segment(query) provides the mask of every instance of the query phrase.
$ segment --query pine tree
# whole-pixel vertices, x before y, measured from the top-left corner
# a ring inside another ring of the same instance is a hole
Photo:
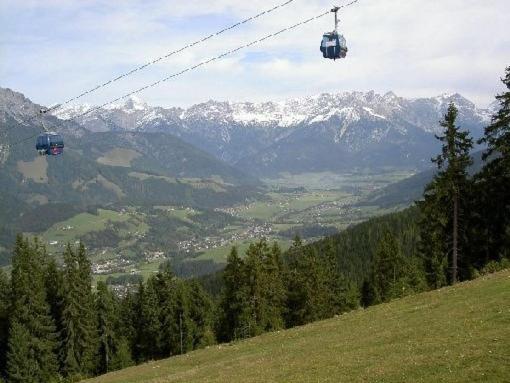
[[[200,348],[211,345],[215,343],[215,339],[213,331],[213,302],[209,296],[203,288],[196,280],[193,280],[188,283],[189,293],[189,318],[193,326],[193,330],[191,334],[192,338],[192,349]]]
[[[68,245],[64,253],[63,292],[61,334],[61,351],[60,356],[63,373],[72,380],[77,379],[91,375],[96,370],[96,354],[98,342],[96,330],[96,320],[93,297],[91,289],[91,274],[90,263],[87,258],[84,246],[81,244],[76,252]]]
[[[133,365],[132,355],[130,346],[128,340],[124,337],[122,337],[117,340],[117,344],[109,368],[111,371],[116,370],[123,369]]]
[[[172,355],[176,355],[181,353],[181,333],[183,322],[186,318],[187,309],[185,299],[182,295],[184,293],[181,289],[173,272],[169,263],[165,263],[157,275],[155,281],[155,289],[158,299],[160,312],[159,319],[161,328],[160,339],[160,356],[165,357]]]
[[[487,143],[487,150],[484,154],[485,165],[475,180],[476,194],[472,208],[476,215],[472,225],[478,230],[471,235],[481,240],[476,248],[478,254],[473,254],[474,267],[481,268],[490,260],[499,261],[505,257],[510,257],[510,132],[510,65],[506,70],[506,74],[502,81],[508,90],[495,97],[499,104],[499,110],[492,118],[490,125],[486,127],[484,136],[479,143]]]
[[[430,279],[433,286],[441,285],[444,277],[440,274],[447,264],[451,270],[450,277],[451,283],[456,283],[459,277],[459,258],[465,239],[461,238],[463,233],[462,216],[465,210],[466,202],[470,184],[467,175],[467,167],[472,163],[469,153],[472,148],[473,144],[468,132],[463,132],[455,125],[458,112],[454,104],[450,104],[444,119],[440,124],[444,129],[444,136],[436,136],[443,143],[442,153],[433,160],[439,170],[433,181],[426,187],[425,200],[419,204],[423,218],[421,224],[423,228],[422,235],[422,247],[427,263]],[[448,263],[447,255],[451,251],[451,258]]]
[[[236,247],[233,247],[227,259],[227,264],[223,273],[224,285],[220,305],[220,315],[217,333],[220,341],[229,341],[238,337],[242,332],[248,321],[248,305],[247,294],[245,286],[244,261],[240,258]]]
[[[117,317],[117,333],[120,334],[120,338],[119,342],[125,342],[129,351],[129,358],[131,362],[140,360],[139,353],[140,349],[139,345],[140,339],[140,323],[141,317],[139,293],[143,290],[143,281],[140,281],[136,292],[132,292],[128,291],[124,297],[120,299]]]
[[[10,291],[11,289],[9,281],[6,274],[0,268],[0,378],[4,375],[6,359],[7,348],[8,334],[9,323],[11,295]]]
[[[287,309],[286,322],[288,327],[300,325],[329,317],[334,311],[333,305],[335,300],[333,298],[335,293],[329,290],[333,282],[329,280],[332,271],[330,262],[324,257],[320,256],[317,249],[313,247],[303,247],[299,241],[295,242],[289,252],[289,268],[287,280]]]
[[[115,314],[116,304],[115,299],[104,282],[98,282],[96,291],[95,308],[97,316],[99,343],[99,365],[98,373],[104,373],[111,370],[111,362],[113,358],[117,344],[116,345],[115,322],[116,321]]]
[[[245,273],[246,278],[244,282],[248,307],[248,314],[246,318],[249,326],[249,333],[251,336],[259,334],[263,332],[279,329],[283,327],[283,316],[285,295],[285,291],[282,277],[280,273],[278,256],[277,252],[273,253],[264,239],[259,242],[250,245],[246,253],[246,259],[244,263]]]
[[[195,324],[192,321],[190,315],[190,301],[188,285],[183,280],[178,280],[176,284],[174,320],[175,326],[174,348],[173,352],[176,354],[184,354],[193,349],[193,337],[196,330]]]
[[[328,302],[325,314],[329,317],[357,308],[359,305],[360,299],[358,286],[341,273],[337,262],[334,242],[330,239],[327,239],[322,253],[322,257],[324,264],[324,269],[326,281],[329,286],[328,289]]]
[[[47,300],[50,308],[50,312],[56,327],[57,334],[61,333],[62,313],[62,307],[63,297],[62,293],[63,289],[63,274],[57,265],[54,257],[50,257],[45,268],[44,275],[45,284]]]
[[[56,336],[54,323],[50,315],[50,309],[46,299],[43,270],[46,254],[44,249],[36,239],[32,245],[28,241],[19,236],[17,236],[12,263],[13,267],[11,276],[12,298],[7,359],[7,371],[9,382],[51,382],[56,381],[58,368],[55,353],[56,345]]]
[[[139,292],[140,306],[139,342],[139,358],[142,360],[151,360],[156,359],[163,354],[162,350],[163,336],[167,336],[168,329],[164,329],[166,334],[163,334],[162,325],[160,321],[161,311],[167,309],[160,306],[158,295],[158,285],[155,277],[151,276],[143,287]]]
[[[373,276],[374,286],[376,301],[385,302],[395,298],[403,296],[407,294],[406,289],[409,289],[406,278],[407,276],[407,262],[404,256],[400,245],[392,234],[387,232],[380,241],[378,245],[373,263],[373,267],[374,271]]]

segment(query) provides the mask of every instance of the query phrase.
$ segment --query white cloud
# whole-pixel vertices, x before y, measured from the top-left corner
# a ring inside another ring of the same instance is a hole
[[[388,1],[360,0],[358,4],[344,10],[341,15],[341,27],[346,36],[350,51],[346,60],[332,62],[322,59],[318,46],[322,32],[332,29],[331,15],[252,47],[140,94],[152,104],[184,105],[211,99],[246,99],[261,100],[333,91],[373,89],[381,93],[390,90],[405,96],[428,96],[448,91],[458,91],[482,105],[486,105],[501,88],[499,81],[505,67],[510,64],[510,37],[507,24],[510,13],[510,3],[506,0],[475,1],[471,0],[396,0]],[[68,0],[30,1],[4,0],[0,6],[0,86],[9,86],[44,104],[59,102],[114,76],[191,42],[200,37],[277,4],[277,0],[250,2],[227,0],[208,2],[189,0],[185,2],[163,0],[114,2],[103,0],[80,2]],[[327,10],[331,3],[321,0],[314,1],[296,0],[288,6],[159,63],[82,100],[96,104],[169,75],[186,67]]]

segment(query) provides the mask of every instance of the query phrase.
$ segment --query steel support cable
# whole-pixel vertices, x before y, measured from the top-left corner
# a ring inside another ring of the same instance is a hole
[[[185,50],[193,47],[224,33],[275,11],[286,6],[295,1],[296,0],[288,0],[284,2],[250,17],[233,24],[207,36],[206,36],[157,58],[147,62],[146,63],[121,74],[116,77],[95,86],[77,95],[70,98],[59,104],[57,104],[52,107],[45,109],[44,113],[51,112],[57,110],[63,106],[68,104],[109,85],[144,69],[163,60],[168,58]],[[26,121],[29,122],[36,118],[38,118],[35,116]],[[10,129],[5,130],[9,131]]]
[[[270,13],[291,3],[296,0],[288,0],[284,2],[250,17],[222,29],[216,32],[202,38],[150,61],[142,65],[127,72],[123,73],[112,79],[96,86],[51,108],[46,111],[50,112],[56,110],[63,106],[68,104],[111,84],[146,68],[185,50],[193,47],[233,29]]]
[[[75,121],[81,117],[119,101],[134,95],[165,82],[182,75],[186,73],[235,53],[241,50],[260,43],[264,41],[301,26],[328,15],[331,11],[327,11],[302,21],[253,41],[228,51],[175,73],[167,77],[142,87],[114,99],[92,108],[65,121]],[[354,0],[337,8],[341,9],[348,7],[360,1],[358,0]],[[36,134],[29,137],[9,146],[14,146],[31,139],[39,134]]]

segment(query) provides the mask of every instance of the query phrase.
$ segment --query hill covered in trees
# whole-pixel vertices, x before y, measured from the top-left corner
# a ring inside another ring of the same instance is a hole
[[[229,342],[290,328],[339,315],[363,307],[387,303],[422,291],[442,289],[421,296],[424,300],[410,298],[373,308],[374,318],[359,312],[346,315],[342,326],[347,330],[323,356],[327,377],[339,365],[347,369],[345,360],[332,361],[344,339],[369,331],[365,342],[367,359],[379,355],[389,361],[387,378],[414,379],[444,379],[439,374],[445,360],[456,360],[444,366],[454,381],[468,373],[498,379],[506,375],[504,357],[497,357],[481,367],[478,362],[487,358],[480,350],[504,356],[508,351],[508,342],[492,343],[504,339],[508,316],[504,304],[508,299],[508,273],[492,288],[454,298],[461,288],[443,288],[509,267],[510,205],[508,190],[510,183],[510,91],[496,97],[500,105],[481,141],[487,144],[481,172],[469,177],[473,139],[456,124],[458,108],[451,103],[441,123],[443,135],[437,137],[443,148],[434,161],[438,171],[425,190],[424,198],[416,206],[403,212],[372,220],[321,241],[306,245],[297,237],[288,251],[283,254],[277,243],[271,244],[263,240],[250,244],[243,258],[234,247],[222,272],[217,297],[213,299],[197,281],[176,278],[168,264],[131,290],[115,296],[102,282],[92,289],[90,264],[83,243],[78,248],[66,247],[61,265],[50,259],[40,242],[18,237],[13,253],[13,266],[10,278],[0,273],[0,370],[9,382],[52,382],[60,380],[74,381],[131,365],[181,354],[221,342]],[[309,366],[298,377],[320,376],[323,372]],[[326,344],[332,339],[330,333],[320,332],[315,335]],[[296,357],[290,347],[280,354],[289,361]],[[364,350],[358,348],[351,366],[359,362]],[[377,348],[379,354],[373,354],[374,342],[394,345]],[[510,66],[503,81],[510,90]],[[297,360],[297,369],[288,371],[289,376],[306,364]],[[402,351],[410,362],[408,366],[402,365]],[[314,362],[307,351],[298,353]],[[210,373],[221,373],[222,367]]]
[[[256,178],[252,177],[172,135],[160,133],[137,132],[90,132],[71,122],[61,120],[47,115],[37,118],[41,106],[35,104],[21,94],[8,89],[0,88],[0,182],[2,189],[0,200],[0,265],[8,264],[10,247],[17,232],[40,232],[79,213],[110,205],[171,205],[206,208],[210,209],[231,204],[258,195],[260,183]],[[65,135],[65,153],[57,158],[50,156],[39,156],[35,150],[35,138],[41,131],[41,125]]]

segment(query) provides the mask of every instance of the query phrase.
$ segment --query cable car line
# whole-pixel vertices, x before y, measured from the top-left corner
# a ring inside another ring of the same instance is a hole
[[[273,7],[229,26],[177,49],[157,58],[147,62],[146,63],[121,74],[116,77],[87,90],[76,96],[72,97],[61,103],[45,109],[45,113],[54,111],[68,104],[96,91],[146,68],[185,50],[193,47],[233,29],[266,15],[286,6],[295,1],[296,0],[288,0]],[[27,123],[38,117],[37,115],[26,121]],[[5,130],[9,131],[10,129]]]
[[[328,15],[331,11],[330,10],[290,26],[251,42],[228,51],[222,54],[201,62],[195,65],[175,73],[165,78],[144,86],[122,96],[99,105],[69,119],[68,121],[77,119],[99,109],[134,95],[167,81],[212,62],[218,60],[235,53],[241,50],[257,44],[303,25]],[[345,8],[358,2],[360,0],[354,0],[349,3],[338,7],[338,9]]]
[[[48,109],[47,111],[50,112],[56,110],[65,105],[66,105],[113,83],[131,75],[161,61],[181,52],[222,34],[237,27],[259,18],[287,5],[288,5],[296,0],[288,0],[283,3],[277,5],[273,7],[222,29],[216,32],[202,38],[170,52],[129,71],[121,74],[114,78],[101,84],[99,84],[92,88],[55,106]]]
[[[235,53],[241,50],[260,43],[266,40],[277,36],[283,33],[294,29],[323,17],[331,13],[329,9],[328,11],[322,13],[265,36],[259,39],[255,40],[231,50],[225,52],[219,55],[203,61],[166,77],[162,79],[137,89],[100,105],[92,108],[65,121],[75,121],[79,118],[99,109],[139,93],[143,91],[180,76],[186,73]],[[7,146],[8,147],[12,147],[18,145],[35,137],[40,133],[38,133]],[[358,0],[352,0],[352,1],[337,7],[337,10],[348,7],[360,1]],[[47,113],[67,103],[65,102],[53,108],[49,108],[39,113],[38,115]],[[290,0],[281,5],[289,3],[295,0]],[[31,117],[27,122],[31,121],[35,117]]]

